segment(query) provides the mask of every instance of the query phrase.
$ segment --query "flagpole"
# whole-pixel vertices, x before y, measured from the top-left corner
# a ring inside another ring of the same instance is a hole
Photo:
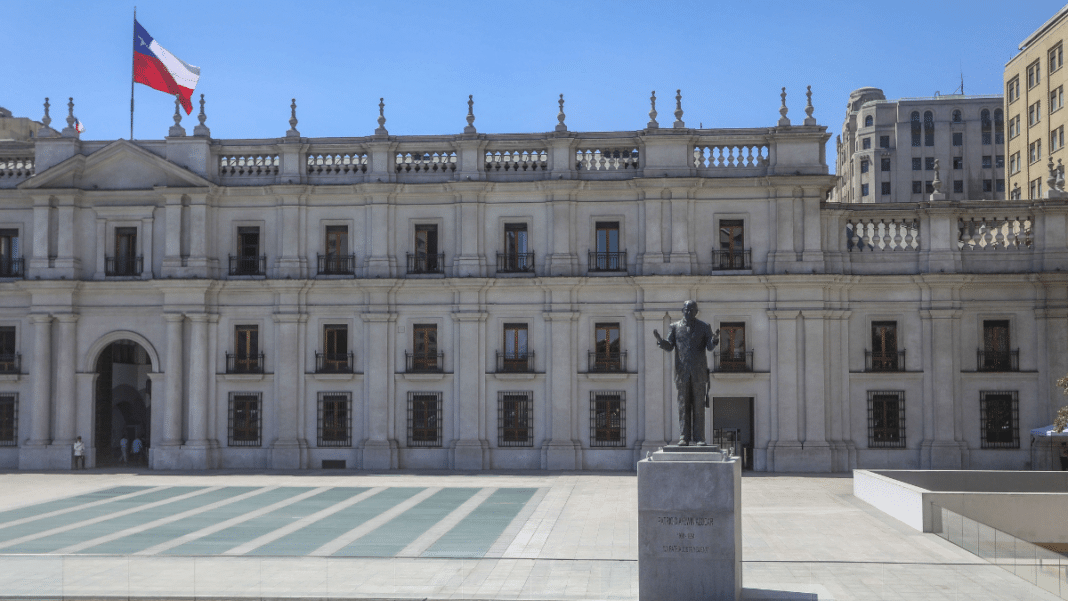
[[[134,108],[135,66],[135,57],[131,56],[131,92],[130,115],[130,141],[133,142],[134,116]],[[133,48],[136,48],[136,5],[134,8],[134,21],[132,42],[134,42]]]

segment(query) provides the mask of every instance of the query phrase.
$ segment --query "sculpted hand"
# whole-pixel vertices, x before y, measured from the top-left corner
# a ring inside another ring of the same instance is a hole
[[[655,328],[653,332],[653,333],[658,343],[662,342],[662,338],[661,336]]]

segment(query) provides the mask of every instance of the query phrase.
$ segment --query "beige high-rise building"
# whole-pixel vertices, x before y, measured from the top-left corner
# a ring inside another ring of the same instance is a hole
[[[1007,63],[1004,73],[1005,90],[1007,153],[1007,169],[1010,199],[1040,199],[1047,193],[1048,161],[1063,161],[1068,155],[1062,151],[1065,143],[1065,126],[1068,122],[1068,111],[1063,110],[1065,85],[1068,80],[1068,70],[1064,70],[1064,55],[1063,42],[1068,35],[1068,4],[1018,45],[1020,52]]]

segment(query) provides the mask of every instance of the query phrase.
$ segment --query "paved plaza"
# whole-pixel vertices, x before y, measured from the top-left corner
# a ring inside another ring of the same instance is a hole
[[[230,472],[192,474],[118,471],[75,473],[13,473],[0,475],[0,598],[120,597],[127,598],[342,598],[560,600],[637,598],[636,476],[632,473],[486,473],[399,472],[344,475]],[[932,535],[916,532],[853,497],[850,477],[746,475],[742,481],[745,598],[790,600],[1045,599],[1058,598]]]

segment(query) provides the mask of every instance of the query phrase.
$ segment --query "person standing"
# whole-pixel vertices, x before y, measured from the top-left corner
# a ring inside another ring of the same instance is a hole
[[[141,453],[143,446],[142,442],[139,436],[136,436],[132,444],[132,452],[135,460],[139,465],[141,462]]]
[[[120,460],[123,465],[127,464],[128,460],[128,440],[125,434],[124,434],[119,443],[120,449]]]
[[[1060,459],[1061,471],[1068,471],[1068,442],[1061,442]]]
[[[85,469],[84,456],[85,447],[81,437],[79,435],[73,445],[74,465],[74,469]]]

